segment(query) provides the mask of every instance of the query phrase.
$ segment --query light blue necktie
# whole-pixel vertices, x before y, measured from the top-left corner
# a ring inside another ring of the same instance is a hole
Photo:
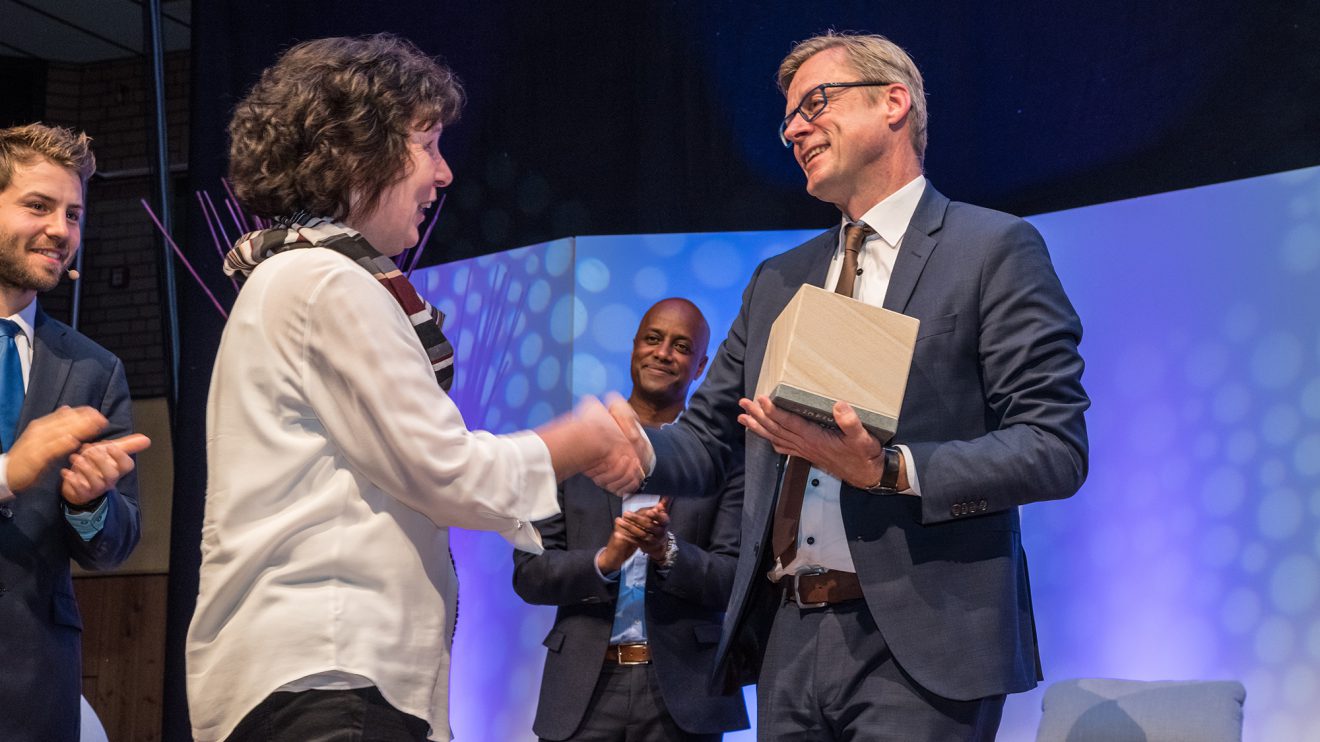
[[[649,557],[638,549],[622,566],[618,577],[619,583],[614,620],[611,631],[611,644],[640,643],[648,641],[645,620],[645,599]],[[660,497],[650,494],[635,494],[626,497],[622,505],[622,511],[635,511],[657,504]]]
[[[7,319],[0,319],[0,370],[0,449],[7,452],[12,447],[25,395],[19,351],[14,338],[21,331],[17,323]]]

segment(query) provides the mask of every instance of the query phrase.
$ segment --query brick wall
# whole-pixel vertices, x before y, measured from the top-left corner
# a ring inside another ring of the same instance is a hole
[[[160,248],[156,230],[139,202],[142,197],[155,204],[155,181],[149,170],[155,158],[149,65],[144,57],[80,65],[52,64],[48,67],[44,121],[84,130],[92,137],[99,168],[89,187],[78,320],[78,329],[119,356],[124,361],[134,397],[157,397],[167,394],[167,377],[159,289]],[[167,55],[165,63],[167,128],[175,198],[175,235],[182,235],[190,201],[184,194],[188,145],[188,105],[189,58],[186,51]],[[72,321],[74,295],[68,282],[40,298],[45,310],[63,321]],[[176,281],[191,280],[176,262]]]

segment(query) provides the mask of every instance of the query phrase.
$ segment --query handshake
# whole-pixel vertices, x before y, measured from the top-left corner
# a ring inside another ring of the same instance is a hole
[[[112,440],[94,440],[108,425],[106,418],[91,407],[62,407],[54,412],[32,421],[24,430],[7,453],[6,472],[9,491],[20,494],[33,485],[52,466],[61,464],[61,494],[66,503],[76,508],[86,505],[115,486],[120,477],[133,470],[135,464],[131,455],[148,448],[152,442],[146,435],[132,434]]]
[[[578,473],[585,474],[601,488],[620,496],[627,495],[639,489],[654,463],[654,453],[633,408],[618,395],[610,394],[603,403],[593,396],[585,396],[570,413],[535,430],[549,449],[556,476],[560,481]]]

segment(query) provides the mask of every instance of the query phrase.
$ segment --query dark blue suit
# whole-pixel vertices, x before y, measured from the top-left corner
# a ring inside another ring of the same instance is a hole
[[[658,577],[653,566],[648,568],[645,608],[646,632],[663,701],[675,722],[689,733],[714,733],[744,728],[749,724],[741,693],[715,695],[708,691],[723,614],[732,584],[737,556],[742,489],[740,476],[734,476],[721,495],[686,499],[671,506],[671,529],[678,541],[678,554],[666,577]],[[514,589],[528,603],[559,606],[554,626],[544,642],[548,650],[533,731],[546,739],[563,739],[573,734],[585,716],[610,642],[618,585],[601,580],[595,565],[595,554],[606,545],[623,502],[580,476],[567,480],[561,492],[561,514],[538,524],[546,551],[538,556],[515,550]]]
[[[124,560],[138,541],[140,526],[136,471],[123,476],[104,501],[108,511],[101,532],[87,543],[64,518],[58,465],[8,503],[8,511],[0,511],[0,650],[5,668],[0,674],[0,697],[8,710],[0,716],[0,740],[7,742],[59,742],[78,739],[82,667],[80,654],[81,622],[71,583],[69,559],[88,569],[112,568]],[[119,359],[82,335],[38,310],[34,329],[33,358],[18,430],[20,434],[30,422],[62,406],[92,406],[111,422],[103,437],[116,438],[132,432],[131,402],[123,366]]]
[[[1087,443],[1083,413],[1090,404],[1081,384],[1080,323],[1057,278],[1042,240],[1034,228],[1016,217],[948,200],[928,184],[899,249],[884,306],[922,320],[895,441],[909,446],[923,496],[876,495],[843,485],[840,503],[848,544],[869,610],[899,666],[920,686],[947,699],[968,700],[1027,690],[1041,677],[1017,505],[1072,496],[1086,476]],[[651,433],[659,462],[646,490],[664,495],[701,491],[736,453],[729,448],[743,438],[737,401],[754,392],[772,322],[803,283],[822,285],[838,238],[837,228],[760,264],[745,291],[741,311],[686,411],[675,424]],[[766,442],[748,433],[742,547],[719,655],[719,682],[749,682],[758,674],[775,599],[765,575],[771,564],[769,537],[782,460]]]

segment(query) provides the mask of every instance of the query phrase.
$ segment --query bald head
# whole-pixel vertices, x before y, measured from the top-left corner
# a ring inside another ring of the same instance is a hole
[[[690,385],[705,369],[710,332],[708,323],[696,305],[684,298],[668,298],[656,303],[645,314],[635,335],[631,363],[632,392],[630,401],[645,424],[657,425],[671,422],[683,408]]]

